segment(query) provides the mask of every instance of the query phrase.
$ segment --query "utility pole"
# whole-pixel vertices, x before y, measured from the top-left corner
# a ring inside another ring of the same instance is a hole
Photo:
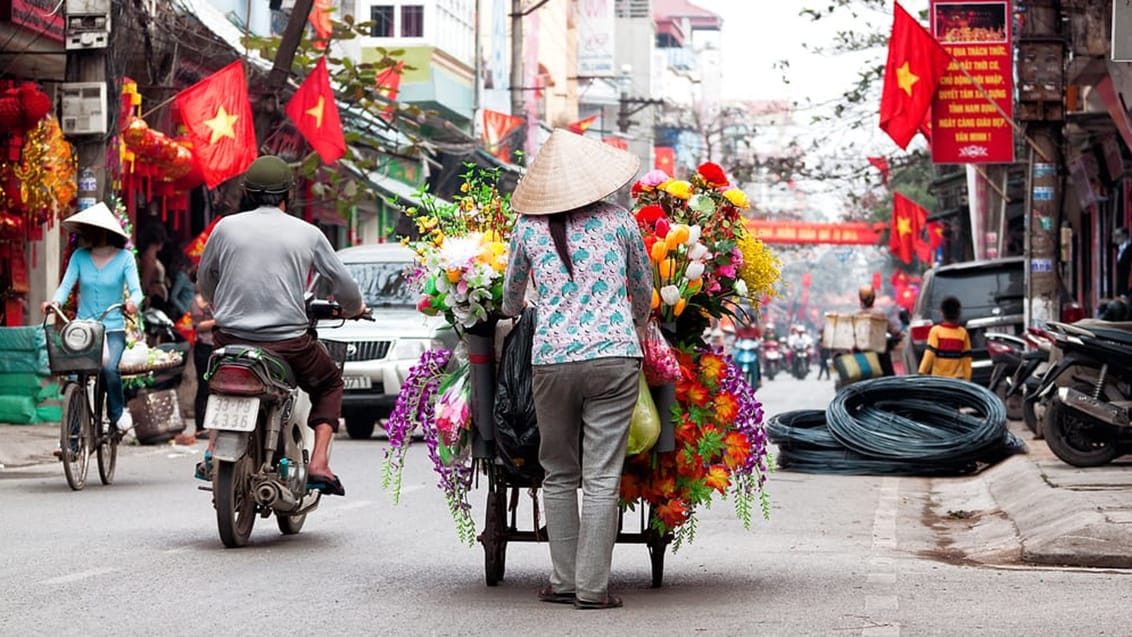
[[[522,21],[524,16],[521,0],[511,0],[511,58],[510,81],[511,116],[522,116],[525,112],[525,103],[523,87],[524,70],[523,59],[523,26]],[[524,140],[526,135],[526,127],[529,123],[525,123],[519,126]]]
[[[292,63],[315,0],[295,0],[286,28],[281,38],[280,45],[275,57],[274,63],[263,89],[264,98],[255,103],[256,140],[265,140],[279,119],[277,96],[290,76]]]
[[[1025,308],[1027,324],[1060,319],[1061,283],[1058,244],[1060,231],[1064,173],[1062,129],[1065,117],[1063,99],[1065,88],[1064,68],[1065,40],[1060,31],[1060,0],[1020,0],[1018,7],[1024,11],[1024,25],[1018,46],[1018,119],[1022,120],[1027,137],[1031,140],[1028,184],[1025,215],[1027,231],[1026,251],[1027,303]]]

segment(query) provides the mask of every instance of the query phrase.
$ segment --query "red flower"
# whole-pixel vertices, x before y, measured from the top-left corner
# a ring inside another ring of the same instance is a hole
[[[726,467],[719,465],[714,465],[708,470],[705,482],[707,486],[716,490],[723,494],[730,483],[729,478],[729,473]]]
[[[645,249],[646,254],[651,254],[652,247],[656,243],[658,239],[655,235],[649,234],[643,238],[644,243],[646,250]]]
[[[642,224],[646,224],[650,226],[659,219],[665,216],[665,210],[656,204],[643,207],[636,211],[635,216],[638,222]]]
[[[631,188],[631,197],[636,198],[642,191],[642,186],[640,182],[635,182]]]
[[[722,168],[717,164],[710,162],[704,162],[697,170],[698,174],[710,185],[716,187],[724,187],[730,184]]]
[[[656,508],[656,513],[667,528],[674,528],[682,523],[687,519],[689,511],[686,505],[682,502],[678,500],[670,500]]]
[[[670,230],[670,224],[666,218],[662,216],[655,221],[655,229],[656,235],[660,238],[665,238]]]
[[[641,498],[644,492],[643,486],[640,480],[637,476],[630,474],[623,474],[620,486],[620,495],[622,500],[626,502],[634,502]]]
[[[751,452],[751,445],[749,440],[745,434],[734,431],[727,434],[723,441],[726,446],[726,452],[725,461],[728,466],[733,468],[745,464]]]

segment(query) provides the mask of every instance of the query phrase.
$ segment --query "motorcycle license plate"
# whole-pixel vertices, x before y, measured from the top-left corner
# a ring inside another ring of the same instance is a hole
[[[372,386],[372,382],[370,378],[366,376],[343,376],[344,387],[346,390],[363,389],[370,389]]]
[[[209,395],[207,405],[204,422],[204,428],[244,432],[249,432],[255,430],[260,402],[260,398],[216,395]]]

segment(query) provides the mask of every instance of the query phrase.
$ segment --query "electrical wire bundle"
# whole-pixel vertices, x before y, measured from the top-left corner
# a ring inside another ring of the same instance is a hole
[[[788,412],[772,417],[767,424],[768,436],[779,448],[778,463],[782,468],[815,473],[913,475],[926,476],[957,475],[976,471],[980,463],[993,463],[1024,449],[1024,444],[1007,430],[1005,409],[1000,399],[987,389],[959,379],[917,376],[913,377],[885,377],[856,383],[840,391],[826,411],[804,410]]]

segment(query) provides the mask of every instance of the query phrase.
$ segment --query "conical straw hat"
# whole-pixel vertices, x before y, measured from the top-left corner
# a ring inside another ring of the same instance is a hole
[[[545,215],[572,210],[603,199],[621,188],[637,174],[640,161],[637,156],[594,139],[584,137],[562,129],[556,129],[535,157],[526,173],[520,180],[511,198],[511,206],[517,212],[528,215]]]
[[[129,236],[123,229],[118,220],[103,202],[98,203],[64,220],[63,225],[68,231],[76,232],[80,229],[78,225],[86,225],[103,229],[116,234],[128,240]]]

